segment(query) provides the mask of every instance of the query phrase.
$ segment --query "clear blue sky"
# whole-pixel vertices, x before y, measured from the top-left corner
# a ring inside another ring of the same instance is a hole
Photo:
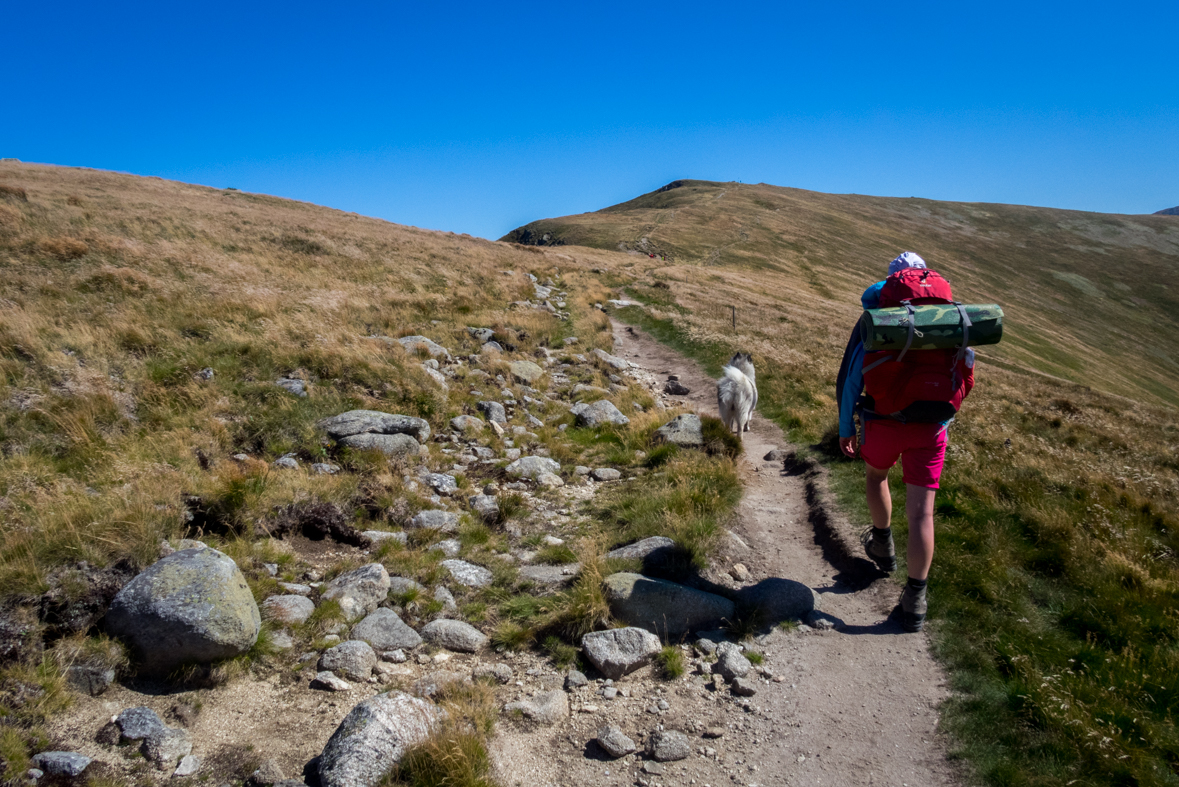
[[[4,88],[0,100],[0,155],[36,162],[88,166],[292,197],[409,224],[494,238],[529,220],[599,209],[682,178],[760,182],[825,191],[1042,205],[1137,214],[1179,205],[1179,3],[698,3],[217,3],[9,3],[4,10]]]

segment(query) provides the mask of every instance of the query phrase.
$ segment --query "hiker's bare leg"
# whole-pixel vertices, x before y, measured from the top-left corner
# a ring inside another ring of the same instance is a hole
[[[936,489],[906,484],[906,512],[909,525],[907,552],[908,560],[908,577],[920,580],[927,579],[934,553],[934,523],[933,518]]]
[[[892,504],[888,480],[888,468],[881,470],[865,463],[866,471],[866,490],[867,502],[871,515],[874,528],[883,529],[890,527],[892,508]]]

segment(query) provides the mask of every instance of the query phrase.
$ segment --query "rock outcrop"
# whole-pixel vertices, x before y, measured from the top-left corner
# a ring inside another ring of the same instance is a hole
[[[430,703],[399,691],[375,696],[355,706],[340,724],[327,743],[320,758],[319,774],[322,787],[375,787],[387,773],[399,763],[409,749],[425,740],[440,718],[441,712]]]

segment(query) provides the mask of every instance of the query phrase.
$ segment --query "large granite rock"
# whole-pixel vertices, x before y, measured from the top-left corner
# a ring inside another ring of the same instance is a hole
[[[75,777],[80,776],[91,763],[91,758],[76,752],[48,751],[35,754],[32,761],[43,773],[52,776]]]
[[[510,475],[521,478],[537,479],[545,473],[557,474],[560,470],[560,465],[557,461],[547,457],[535,456],[525,456],[510,463],[506,468],[506,472]]]
[[[659,536],[655,536],[612,550],[605,557],[612,559],[639,559],[645,561],[652,559],[657,560],[662,557],[670,558],[677,543],[671,538]]]
[[[438,509],[423,510],[412,517],[409,523],[410,528],[433,529],[448,533],[457,532],[459,515],[456,513]]]
[[[570,412],[574,415],[578,426],[595,428],[607,424],[622,426],[629,424],[629,418],[621,413],[613,403],[604,399],[591,403],[579,403],[570,408]]]
[[[658,443],[670,443],[686,448],[700,448],[704,446],[704,439],[701,420],[697,414],[681,414],[655,431],[653,440]]]
[[[470,587],[485,587],[490,585],[493,579],[492,572],[486,568],[458,559],[450,559],[441,561],[440,565],[447,569],[454,580],[463,585]]]
[[[390,579],[385,567],[378,563],[372,563],[358,568],[337,577],[325,585],[321,594],[321,599],[337,601],[346,619],[357,620],[374,611],[387,596],[390,589]]]
[[[509,365],[510,374],[518,381],[526,385],[531,385],[544,375],[544,370],[538,365],[530,361],[521,360],[513,362]]]
[[[630,363],[624,359],[618,357],[608,353],[600,349],[594,349],[593,354],[608,366],[619,371],[624,371],[630,368]]]
[[[319,659],[318,666],[319,671],[328,671],[355,681],[365,681],[370,677],[379,659],[372,647],[366,642],[358,640],[348,640],[326,650]]]
[[[422,446],[412,436],[403,434],[375,434],[365,433],[342,438],[338,441],[339,445],[356,450],[364,450],[375,449],[392,458],[411,456],[418,454],[422,451]]]
[[[738,603],[755,608],[764,616],[766,624],[771,626],[783,621],[804,618],[812,611],[820,609],[821,599],[809,586],[797,581],[783,578],[770,578],[761,581],[754,585],[743,588],[738,592]]]
[[[314,611],[315,605],[310,599],[299,594],[271,596],[263,602],[261,611],[266,618],[284,624],[300,624],[306,621]]]
[[[322,787],[375,787],[401,760],[409,749],[423,742],[440,718],[441,712],[430,703],[400,692],[377,695],[357,705],[342,721],[325,746],[319,761],[319,776]]]
[[[479,411],[483,414],[489,422],[505,425],[508,421],[505,408],[501,403],[494,401],[479,401],[476,406]]]
[[[582,639],[582,648],[587,658],[606,678],[617,679],[648,664],[655,655],[661,651],[660,639],[645,629],[634,627],[628,627],[586,634]]]
[[[641,627],[670,639],[676,639],[691,631],[716,628],[724,620],[734,620],[737,608],[733,602],[723,597],[667,581],[624,572],[611,575],[604,579],[604,591],[613,615],[627,624]]]
[[[150,674],[165,674],[186,663],[207,663],[244,654],[254,645],[261,627],[260,612],[245,579],[232,559],[216,549],[183,549],[159,561],[134,578],[115,597],[106,616],[106,631],[126,642],[139,660],[141,671]]]
[[[443,358],[448,362],[452,359],[448,350],[427,337],[419,335],[412,336],[401,337],[395,340],[409,353],[416,353],[419,351],[423,351],[434,358]]]
[[[386,608],[379,608],[367,616],[362,621],[352,628],[351,639],[365,641],[377,651],[389,651],[399,649],[410,649],[418,647],[423,639],[393,611]]]
[[[427,442],[431,433],[429,423],[423,419],[415,417],[369,410],[353,410],[319,421],[317,426],[326,432],[331,439],[338,440],[362,434],[407,435],[411,436],[420,443]]]
[[[536,695],[532,699],[513,702],[505,705],[504,711],[510,713],[516,711],[520,712],[527,718],[540,724],[551,725],[563,720],[569,716],[569,704],[567,694],[562,690],[558,689]]]
[[[477,629],[465,622],[454,620],[440,619],[428,623],[422,630],[422,638],[430,644],[457,652],[475,653],[482,649],[488,642],[488,637]]]

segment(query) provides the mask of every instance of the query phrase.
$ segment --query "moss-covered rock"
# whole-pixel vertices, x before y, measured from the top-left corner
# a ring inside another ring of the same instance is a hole
[[[107,630],[127,643],[137,657],[141,673],[164,674],[186,663],[207,663],[240,655],[248,651],[258,638],[261,622],[259,610],[244,577],[232,559],[214,549],[184,549],[162,559],[134,578],[117,594],[107,614]]]

